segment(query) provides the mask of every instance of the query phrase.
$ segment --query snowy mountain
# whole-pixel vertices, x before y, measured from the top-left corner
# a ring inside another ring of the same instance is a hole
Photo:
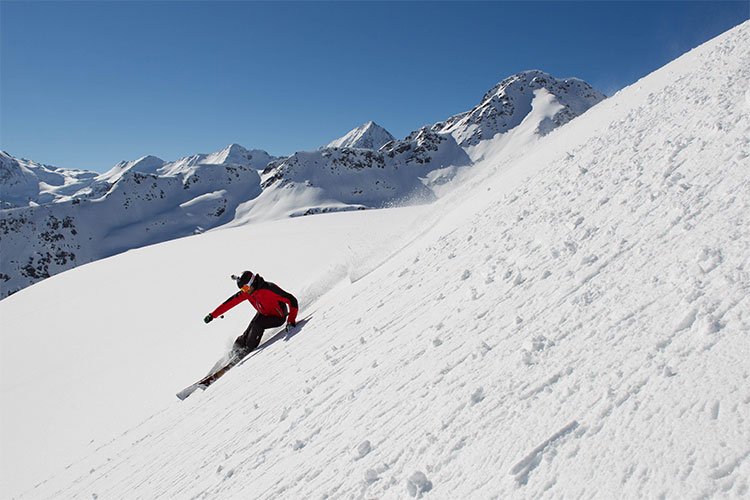
[[[276,218],[383,207],[410,201],[430,201],[434,199],[431,173],[471,165],[471,160],[450,135],[438,134],[423,128],[398,141],[390,141],[378,150],[355,148],[324,148],[316,151],[296,153],[290,157],[271,162],[261,176],[262,194],[239,207],[232,226]]]
[[[25,159],[16,159],[4,151],[0,151],[0,209],[5,209],[50,203],[66,199],[70,199],[82,188],[89,185],[99,175],[95,172],[59,168],[41,164]]]
[[[40,280],[73,267],[134,248],[194,234],[226,224],[237,225],[283,217],[365,209],[432,200],[457,173],[460,167],[470,166],[480,156],[474,150],[482,137],[492,138],[496,130],[508,139],[494,148],[506,148],[509,143],[534,140],[599,102],[604,97],[579,80],[557,80],[541,72],[526,72],[505,80],[489,93],[478,108],[442,123],[418,129],[402,140],[396,140],[384,129],[371,121],[317,151],[298,152],[288,158],[274,158],[261,150],[249,150],[234,144],[217,153],[190,156],[171,163],[150,155],[131,162],[120,162],[103,175],[68,171],[16,160],[5,153],[2,158],[3,206],[10,208],[0,220],[0,244],[4,257],[0,263],[0,297],[4,297]],[[503,109],[492,107],[502,103]]]
[[[544,72],[534,70],[523,72],[505,79],[484,95],[481,102],[471,110],[452,117],[433,126],[433,131],[452,134],[462,147],[476,146],[482,141],[507,132],[519,125],[531,110],[534,97],[542,91],[551,94],[560,105],[560,109],[553,115],[538,123],[535,132],[542,136],[582,114],[592,106],[604,100],[605,96],[594,89],[584,81],[575,78],[557,79]]]
[[[54,203],[3,210],[0,222],[0,243],[3,256],[0,266],[3,296],[65,270],[131,249],[197,233],[231,221],[239,204],[260,194],[260,179],[258,171],[274,158],[262,151],[250,151],[233,144],[220,152],[210,155],[199,155],[169,163],[150,155],[133,162],[121,162],[106,173],[93,177],[79,178],[76,183],[69,183],[67,192],[59,188],[54,194]],[[35,170],[26,169],[27,187],[49,169],[34,165]]]
[[[378,149],[360,149],[365,143],[377,145],[392,136],[372,122],[352,131],[344,137],[315,152],[301,152],[269,164],[262,177],[263,194],[239,207],[233,226],[274,217],[301,215],[368,208],[378,208],[407,200],[429,200],[442,191],[441,186],[453,179],[460,167],[468,166],[488,153],[489,146],[496,155],[502,150],[530,144],[603,100],[605,96],[578,79],[559,80],[539,71],[527,71],[506,79],[486,94],[481,103],[472,110],[440,123],[414,131],[402,141],[389,140]],[[381,136],[379,141],[372,139],[376,135]]]
[[[221,165],[241,165],[262,171],[270,161],[277,159],[260,150],[247,150],[241,146],[234,144],[218,152],[211,154],[199,154],[184,158],[175,162],[166,162],[154,156],[146,156],[131,162],[120,162],[103,175],[94,172],[60,168],[41,164],[25,159],[17,159],[0,150],[0,202],[3,208],[17,208],[70,201],[97,198],[106,195],[114,184],[127,172],[136,172],[142,174],[186,177],[191,175],[197,166],[214,164]]]
[[[362,148],[366,149],[377,150],[384,145],[395,139],[388,131],[371,121],[363,125],[354,129],[344,136],[328,144],[325,148]]]
[[[578,119],[528,146],[484,147],[484,159],[462,172],[452,190],[432,204],[286,219],[217,230],[128,252],[62,273],[0,301],[3,331],[0,367],[2,490],[10,498],[276,498],[746,498],[750,489],[750,335],[750,142],[750,22],[746,22],[617,93]],[[173,394],[202,375],[245,328],[253,310],[239,306],[208,326],[200,318],[233,292],[228,274],[249,268],[296,294],[311,321],[290,339],[268,335],[263,347],[208,390],[179,402]]]

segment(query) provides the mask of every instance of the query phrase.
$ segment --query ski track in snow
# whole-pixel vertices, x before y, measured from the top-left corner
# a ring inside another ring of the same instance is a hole
[[[278,343],[226,375],[209,390],[175,402],[20,498],[402,498],[414,495],[429,498],[656,498],[745,497],[750,491],[750,340],[749,179],[750,129],[745,93],[749,80],[750,23],[745,24],[615,95],[542,141],[538,151],[508,160],[489,158],[475,177],[441,200],[423,221],[422,236],[362,277],[319,298],[313,320],[288,343]]]

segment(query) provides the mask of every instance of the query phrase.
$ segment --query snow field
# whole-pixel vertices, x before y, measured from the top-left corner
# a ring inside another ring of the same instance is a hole
[[[201,377],[224,354],[252,318],[250,305],[236,308],[219,321],[204,326],[202,317],[237,290],[229,275],[249,268],[291,290],[300,297],[303,315],[308,305],[347,277],[354,263],[366,270],[368,261],[379,262],[377,252],[399,242],[421,210],[416,207],[407,210],[373,211],[280,221],[214,232],[131,251],[66,272],[31,287],[29,292],[2,300],[0,307],[3,326],[0,386],[2,391],[2,490],[16,495],[104,444],[174,400],[176,391]]]
[[[381,218],[350,226],[349,240],[364,242],[344,252],[311,245],[342,283],[296,267],[280,222],[265,227],[285,242],[266,276],[284,286],[296,278],[307,286],[301,297],[314,318],[287,342],[274,342],[208,389],[185,400],[143,405],[152,415],[108,443],[92,445],[88,455],[20,498],[608,498],[744,498],[750,490],[750,276],[750,139],[750,120],[746,94],[750,81],[750,23],[745,23],[633,85],[525,150],[485,156],[461,186],[432,206],[381,212]],[[237,250],[240,233],[251,241],[251,227],[207,234],[127,254],[151,269],[168,255],[180,255],[198,270],[179,277],[179,290],[199,282],[187,304],[196,311],[183,325],[189,334],[167,362],[183,369],[199,341],[195,321],[226,285],[220,277],[226,263],[239,267],[267,256]],[[360,219],[366,212],[310,218],[294,227]],[[221,248],[232,249],[225,263],[205,258]],[[143,300],[156,300],[159,290],[145,289]],[[109,260],[110,268],[131,268],[125,261]],[[168,321],[151,312],[147,318],[164,326]],[[31,287],[29,293],[72,272]],[[23,300],[26,290],[2,302]]]

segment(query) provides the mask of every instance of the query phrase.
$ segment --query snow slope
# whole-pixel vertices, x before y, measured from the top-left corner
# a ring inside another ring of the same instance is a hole
[[[433,204],[403,209],[334,214],[219,230],[126,253],[61,274],[0,301],[4,330],[1,386],[3,490],[21,498],[578,498],[746,498],[750,490],[750,198],[750,64],[750,23],[744,23],[634,84],[538,142],[494,155],[489,144],[480,167],[464,171],[462,184]],[[224,321],[203,325],[199,318],[232,291],[226,275],[247,266],[296,293],[314,319],[288,341],[273,341],[207,391],[180,402],[172,394],[198,377],[197,366],[209,367],[249,318],[248,311],[232,310]],[[42,302],[56,322],[35,314]],[[108,278],[107,293],[96,293],[103,276]],[[40,361],[24,374],[26,356]]]
[[[395,242],[409,232],[409,222],[416,214],[390,210],[293,219],[213,232],[152,246],[98,261],[52,277],[4,300],[0,309],[3,327],[0,370],[2,466],[2,492],[17,492],[67,465],[73,457],[86,455],[173,400],[178,389],[198,379],[222,356],[251,319],[247,304],[206,327],[200,319],[237,289],[228,276],[248,267],[296,293],[303,305],[303,315],[317,296],[347,276],[350,259],[363,261],[383,241]],[[304,254],[294,250],[304,243]]]

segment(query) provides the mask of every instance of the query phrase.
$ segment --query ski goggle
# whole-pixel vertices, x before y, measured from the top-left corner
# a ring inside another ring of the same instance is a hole
[[[255,278],[254,274],[250,272],[242,273],[245,278],[243,281],[242,276],[232,275],[231,277],[236,283],[238,287],[242,290],[247,291]]]

